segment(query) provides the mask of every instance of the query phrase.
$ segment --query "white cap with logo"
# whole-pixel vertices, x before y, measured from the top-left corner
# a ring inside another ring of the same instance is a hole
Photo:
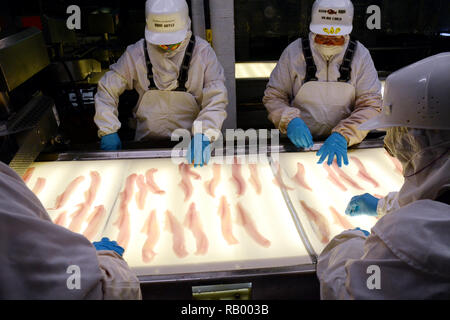
[[[146,5],[146,22],[145,37],[148,42],[157,45],[168,45],[182,42],[185,38],[189,29],[190,25],[189,11],[188,6],[185,0],[147,0]]]
[[[350,0],[316,0],[313,5],[312,10],[312,17],[310,27],[310,31],[316,34],[334,36],[349,35],[353,28],[352,21],[353,23],[354,7]]]

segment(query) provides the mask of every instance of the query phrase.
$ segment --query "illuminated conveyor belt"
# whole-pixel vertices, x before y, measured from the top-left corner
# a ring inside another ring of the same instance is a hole
[[[139,211],[135,196],[139,188],[134,186],[134,194],[129,204],[130,222],[130,238],[124,257],[133,270],[140,276],[160,275],[283,267],[313,264],[316,256],[326,244],[325,238],[329,240],[345,228],[340,221],[331,211],[330,206],[352,226],[369,230],[377,220],[371,217],[349,217],[344,214],[345,208],[352,196],[366,192],[382,196],[399,189],[403,181],[402,175],[397,171],[393,161],[382,148],[353,150],[349,152],[350,165],[342,170],[359,185],[360,189],[339,178],[347,190],[339,188],[327,178],[329,173],[323,166],[316,164],[317,158],[314,152],[286,153],[271,156],[272,168],[267,158],[257,164],[262,190],[259,196],[249,180],[251,174],[248,164],[242,164],[242,175],[246,184],[245,193],[239,197],[232,176],[232,164],[222,164],[221,169],[221,179],[214,198],[206,193],[204,184],[213,177],[213,165],[190,169],[200,175],[201,179],[191,179],[194,188],[192,197],[185,202],[185,195],[179,184],[181,180],[177,162],[171,159],[124,159],[120,160],[35,162],[32,167],[36,168],[27,184],[32,189],[39,178],[46,178],[45,188],[37,195],[46,208],[54,208],[56,197],[64,191],[71,181],[80,176],[84,176],[84,180],[79,184],[65,206],[57,210],[48,210],[52,220],[69,227],[74,213],[85,200],[85,193],[91,185],[90,171],[98,171],[102,180],[97,195],[78,232],[85,233],[89,225],[87,220],[97,206],[103,205],[107,211],[98,220],[98,232],[91,237],[91,241],[107,237],[116,240],[120,231],[116,223],[120,213],[120,193],[124,190],[127,177],[133,173],[145,175],[147,170],[154,168],[158,170],[154,175],[155,181],[165,193],[161,194],[148,193],[144,209]],[[166,227],[166,213],[168,209],[182,225],[192,202],[194,202],[209,244],[205,255],[196,255],[196,239],[189,228],[182,226],[187,256],[180,259],[173,251],[173,235]],[[160,236],[154,248],[156,255],[150,262],[144,262],[142,251],[148,235],[142,232],[145,222],[154,209]],[[232,231],[239,244],[230,245],[224,240],[219,213],[220,198],[226,196],[232,219]],[[256,242],[237,221],[238,213],[237,206],[238,202],[246,210],[260,234],[270,242],[270,246],[264,247]],[[329,233],[324,238],[323,231],[305,210],[302,202],[323,216]],[[297,172],[299,162],[305,168],[305,181],[311,190],[295,183],[292,178]],[[376,180],[377,186],[357,175],[360,169],[352,157],[358,158],[363,164],[367,172]],[[278,161],[281,166],[281,178],[289,189],[280,189],[275,183],[273,168]],[[213,157],[211,164],[219,161]]]

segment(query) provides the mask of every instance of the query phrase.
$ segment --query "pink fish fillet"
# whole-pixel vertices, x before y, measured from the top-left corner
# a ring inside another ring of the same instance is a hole
[[[401,163],[397,158],[393,157],[386,151],[384,151],[384,152],[392,162],[394,164],[396,171],[402,175],[403,175],[403,167]]]
[[[175,253],[179,258],[185,258],[188,254],[185,247],[185,242],[183,226],[180,223],[173,215],[170,211],[166,211],[166,217],[165,230],[171,232],[173,236],[173,249]]]
[[[190,206],[184,222],[184,226],[191,230],[196,240],[196,244],[197,250],[194,255],[204,255],[207,253],[209,245],[208,239],[206,235],[203,230],[202,224],[198,213],[196,210],[195,203],[192,203]]]
[[[305,178],[305,169],[303,164],[299,162],[297,162],[297,172],[291,179],[300,186],[310,191],[312,191],[311,187],[306,183]]]
[[[373,178],[370,176],[365,167],[361,161],[361,160],[354,156],[353,155],[350,159],[355,162],[359,169],[358,173],[358,177],[372,184],[375,188],[379,187],[379,183]]]
[[[23,181],[27,184],[30,180],[35,170],[35,168],[33,167],[29,167],[31,168],[28,168],[22,177]]]
[[[39,177],[36,182],[32,190],[32,191],[35,195],[39,195],[40,193],[43,189],[45,187],[46,179],[44,178]]]
[[[337,175],[332,171],[331,167],[326,164],[328,163],[324,163],[323,165],[325,169],[326,169],[328,173],[328,177],[327,177],[329,180],[343,191],[347,191],[347,189],[339,180]]]
[[[136,182],[138,189],[138,191],[136,195],[136,202],[139,209],[139,210],[143,210],[144,209],[147,196],[149,189],[148,185],[145,182],[145,178],[142,174],[137,177]]]
[[[342,170],[338,165],[336,159],[334,159],[332,166],[334,170],[338,173],[339,177],[346,182],[351,186],[356,189],[363,190],[363,188]],[[359,174],[358,175],[359,177]]]
[[[219,207],[218,213],[221,219],[221,226],[222,234],[224,238],[229,245],[238,244],[239,242],[234,236],[232,230],[232,220],[228,202],[227,201],[225,196],[222,196],[221,199]]]
[[[193,186],[191,181],[191,177],[192,177],[197,180],[201,179],[200,175],[191,170],[188,164],[181,163],[179,166],[179,171],[181,175],[181,179],[182,179],[179,185],[185,193],[185,197],[184,202],[188,201],[192,195],[193,191]]]
[[[91,183],[89,188],[85,193],[85,203],[89,206],[91,206],[94,202],[101,182],[101,178],[99,173],[96,171],[91,171],[90,174],[91,179]]]
[[[147,170],[145,175],[146,177],[146,181],[147,185],[149,188],[150,192],[154,193],[155,194],[165,194],[165,191],[160,189],[158,185],[156,183],[154,179],[154,175],[158,170],[153,168],[148,170]]]
[[[126,250],[130,239],[131,234],[130,227],[130,215],[128,211],[126,211],[121,214],[120,219],[118,222],[119,226],[119,233],[117,237],[117,243],[121,246]]]
[[[80,183],[84,181],[84,176],[80,176],[71,181],[71,182],[67,187],[63,193],[57,196],[54,208],[48,210],[55,210],[59,209],[65,205]]]
[[[112,224],[119,228],[119,233],[117,241],[125,250],[127,246],[130,238],[130,216],[128,210],[128,206],[132,198],[134,191],[134,185],[137,178],[137,174],[132,174],[127,177],[124,190],[120,194],[119,216],[117,220]]]
[[[282,189],[291,190],[295,190],[295,189],[289,186],[288,186],[283,182],[281,174],[282,173],[281,170],[280,166],[278,162],[275,162],[276,171],[275,178],[273,181],[274,185],[275,184]]]
[[[101,224],[106,214],[106,210],[104,206],[100,205],[101,206],[96,206],[93,211],[87,219],[88,225],[86,229],[83,234],[83,235],[91,241],[93,241],[95,236],[97,235],[100,230]]]
[[[379,199],[381,199],[385,197],[383,196],[378,194],[374,194],[373,196]]]
[[[249,236],[254,240],[260,245],[267,248],[271,245],[271,242],[259,233],[255,224],[251,217],[251,216],[239,202],[237,204],[237,223],[242,226],[243,226]]]
[[[346,217],[338,213],[338,212],[334,207],[330,206],[329,208],[332,213],[334,219],[334,223],[340,225],[345,229],[354,229],[354,226],[350,223]]]
[[[82,224],[85,220],[87,214],[90,207],[86,203],[82,203],[76,206],[79,208],[71,215],[72,220],[68,228],[68,229],[74,232],[79,233],[81,230]]]
[[[235,156],[234,161],[232,165],[232,177],[231,179],[234,183],[236,187],[238,196],[242,196],[245,193],[246,189],[246,183],[242,175],[241,170],[242,165],[238,162],[237,158]]]
[[[66,218],[67,212],[65,211],[61,213],[60,213],[54,222],[54,223],[63,227],[65,227],[66,223]]]
[[[219,164],[213,164],[213,178],[205,183],[204,185],[207,193],[213,197],[214,199],[215,195],[215,190],[219,183],[221,179],[221,165]]]
[[[147,234],[147,238],[142,248],[142,260],[146,263],[151,262],[154,258],[156,254],[154,251],[155,246],[159,240],[160,236],[160,230],[156,214],[156,210],[152,210],[142,228],[141,233]]]
[[[326,220],[323,215],[314,209],[308,206],[305,201],[300,201],[301,207],[302,205],[303,210],[307,215],[309,217],[310,221],[314,222],[314,223],[318,230],[321,235],[321,240],[320,240],[323,244],[327,244],[330,240],[330,232],[328,224]]]
[[[257,164],[249,164],[250,173],[251,173],[249,180],[249,181],[254,188],[257,194],[260,195],[262,191],[262,187],[259,176],[257,166]]]

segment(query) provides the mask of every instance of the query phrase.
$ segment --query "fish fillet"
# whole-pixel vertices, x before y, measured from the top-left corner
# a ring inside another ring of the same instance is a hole
[[[311,187],[306,183],[305,178],[305,169],[303,164],[299,162],[297,162],[297,171],[296,173],[291,179],[300,186],[310,191],[312,191]]]
[[[191,197],[193,193],[193,186],[191,181],[191,177],[192,177],[197,180],[198,180],[202,177],[190,169],[189,165],[182,163],[179,166],[179,171],[181,175],[181,179],[182,179],[179,185],[182,189],[185,195],[185,197],[184,202],[188,201]]]
[[[251,173],[249,180],[251,184],[254,188],[257,194],[260,195],[262,191],[262,187],[259,176],[257,166],[257,164],[249,164],[250,173]]]
[[[273,181],[273,183],[279,187],[279,188],[289,190],[295,190],[295,189],[285,184],[282,179],[282,174],[279,162],[275,162],[274,164],[276,169],[275,178]]]
[[[54,208],[47,210],[55,210],[59,209],[65,205],[80,183],[84,181],[84,176],[80,176],[72,180],[63,193],[57,196]]]
[[[119,229],[119,233],[117,239],[117,243],[121,246],[126,250],[130,239],[131,234],[130,227],[130,216],[128,211],[124,212],[123,212],[120,218],[119,225],[120,225]]]
[[[83,235],[91,241],[93,241],[95,237],[98,233],[100,231],[101,223],[103,220],[106,214],[106,210],[104,206],[100,205],[101,206],[96,206],[93,211],[87,219],[88,225],[86,229],[83,234]]]
[[[205,185],[206,192],[214,198],[215,198],[215,190],[219,183],[220,183],[221,175],[221,165],[219,164],[213,164],[213,178],[205,183],[204,185]]]
[[[336,160],[335,158],[332,164],[333,169],[337,172],[340,178],[346,182],[355,189],[364,190],[364,189],[341,169],[338,165]]]
[[[242,166],[238,161],[236,157],[234,158],[234,162],[232,165],[232,177],[231,179],[234,183],[236,187],[237,193],[238,196],[242,196],[245,193],[246,189],[246,184],[241,172],[241,168]]]
[[[66,223],[66,219],[67,213],[65,210],[64,212],[60,213],[54,222],[54,223],[63,227],[65,227]]]
[[[22,177],[22,178],[26,185],[29,182],[35,170],[35,168],[33,167],[29,167],[31,168],[28,168]]]
[[[91,206],[94,202],[101,182],[101,178],[99,173],[96,171],[91,171],[90,174],[91,179],[91,183],[89,188],[85,193],[85,203],[89,206]]]
[[[255,224],[250,215],[240,203],[238,201],[237,206],[237,223],[242,226],[243,226],[249,236],[260,245],[267,248],[271,245],[271,242],[259,233]]]
[[[138,189],[138,191],[136,195],[136,202],[139,209],[139,210],[143,210],[144,209],[147,196],[149,189],[148,185],[146,184],[144,174],[143,176],[142,174],[137,177],[136,182]]]
[[[32,191],[35,195],[39,195],[40,193],[43,189],[45,187],[46,179],[44,178],[39,177],[36,182],[32,190]]]
[[[130,238],[130,215],[128,210],[128,206],[132,198],[134,191],[134,185],[137,178],[137,174],[132,174],[127,177],[124,190],[120,193],[119,216],[117,220],[112,224],[119,228],[118,240],[117,241],[119,245],[126,249]]]
[[[358,173],[358,177],[372,184],[375,188],[379,187],[379,183],[373,178],[370,175],[367,171],[361,160],[354,156],[353,156],[349,158],[355,162],[359,169]]]
[[[188,254],[185,247],[185,242],[183,226],[180,223],[173,215],[170,211],[166,211],[166,215],[165,230],[171,232],[173,236],[173,246],[172,246],[174,253],[180,258],[185,258]]]
[[[346,217],[338,213],[338,212],[334,207],[330,206],[329,208],[332,213],[334,221],[334,223],[340,225],[345,229],[354,229],[354,226],[350,223]]]
[[[347,189],[339,180],[336,174],[332,171],[331,167],[324,163],[323,165],[325,169],[326,169],[328,173],[328,177],[327,178],[334,184],[343,191],[347,191]]]
[[[330,232],[328,224],[326,220],[323,215],[314,209],[308,206],[305,201],[300,201],[300,203],[304,211],[310,220],[310,224],[312,220],[313,224],[314,223],[313,227],[315,230],[314,226],[317,228],[321,236],[320,240],[323,244],[327,244],[330,240]]]
[[[222,196],[220,202],[218,213],[221,219],[221,226],[222,234],[224,238],[229,245],[238,244],[239,242],[234,236],[232,230],[232,221],[231,214],[228,203],[225,196]]]
[[[196,240],[196,250],[195,255],[204,255],[207,253],[209,245],[208,239],[206,235],[203,230],[202,224],[198,213],[196,210],[195,203],[192,203],[190,206],[184,222],[184,226],[191,230]]]
[[[156,183],[154,179],[154,175],[158,170],[153,168],[148,170],[147,170],[145,175],[146,177],[146,181],[147,185],[149,188],[150,192],[154,193],[155,194],[165,194],[165,191],[160,189],[158,185]]]
[[[153,260],[156,255],[154,248],[159,240],[160,236],[160,231],[159,224],[157,219],[156,210],[152,210],[147,219],[141,232],[147,235],[147,238],[142,248],[142,259],[145,263],[149,263]]]
[[[85,220],[87,214],[90,207],[85,203],[82,203],[76,206],[79,208],[71,215],[72,220],[68,228],[68,229],[74,232],[79,233],[81,230],[82,225]]]

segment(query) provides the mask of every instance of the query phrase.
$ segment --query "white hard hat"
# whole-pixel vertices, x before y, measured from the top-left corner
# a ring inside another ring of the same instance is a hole
[[[189,11],[188,6],[185,0],[146,0],[146,22],[145,37],[148,42],[157,45],[168,45],[182,42],[185,38],[189,29],[190,25]]]
[[[354,12],[354,6],[350,0],[316,0],[313,5],[312,10],[312,17],[310,27],[310,31],[316,34],[337,36],[350,34],[353,28],[352,24]]]
[[[393,127],[405,127],[425,129],[450,130],[450,51],[429,57],[392,73],[386,80],[382,113],[359,126],[359,130],[368,130]]]

